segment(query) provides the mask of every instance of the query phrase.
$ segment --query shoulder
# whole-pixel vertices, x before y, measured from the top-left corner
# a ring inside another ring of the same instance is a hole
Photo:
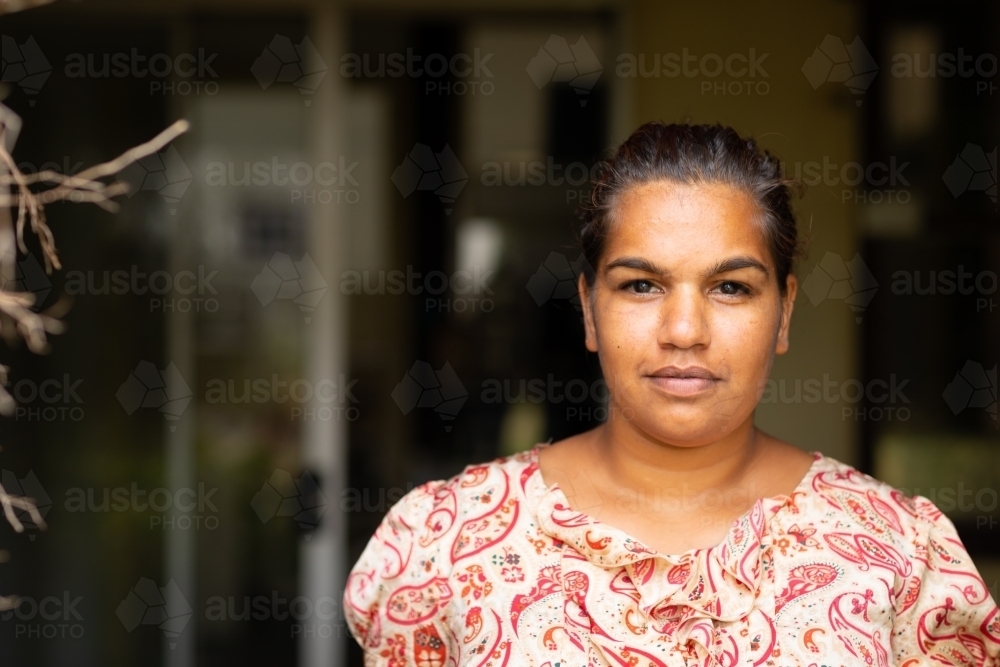
[[[910,542],[915,536],[925,536],[933,527],[954,531],[952,524],[931,500],[921,496],[910,496],[890,485],[833,458],[819,456],[808,479],[809,492],[818,510],[845,525],[855,525],[869,534],[884,537],[898,543]]]
[[[892,652],[891,664],[935,664],[994,665],[1000,648],[1000,613],[950,520],[927,498],[909,495],[850,466],[827,457],[817,456],[812,468],[780,515],[776,551],[781,588],[776,600],[778,612],[794,609],[799,616],[805,614],[805,596],[821,590],[822,599],[810,602],[827,608],[827,617],[839,634],[861,617],[870,636],[887,638],[881,662],[889,662],[887,652]]]
[[[385,547],[402,556],[416,550],[434,549],[450,534],[454,532],[463,519],[482,515],[486,510],[514,502],[522,495],[524,485],[537,468],[537,459],[534,450],[480,464],[469,465],[460,473],[448,479],[428,482],[410,491],[389,510],[369,544],[369,549]],[[405,559],[400,565],[406,567]]]
[[[390,509],[349,574],[344,596],[345,612],[352,631],[367,649],[380,643],[388,626],[406,626],[443,617],[451,596],[448,580],[456,561],[476,553],[504,537],[515,524],[524,487],[537,468],[537,458],[534,450],[486,463],[471,465],[450,479],[428,482],[410,491]]]
[[[523,495],[525,484],[538,469],[536,452],[532,450],[488,462],[466,466],[460,473],[448,479],[429,482],[412,490],[390,509],[385,521],[406,526],[421,533],[423,541],[427,544],[437,541],[450,532],[455,526],[456,521],[467,517],[481,515],[486,509],[514,501]]]
[[[900,589],[899,612],[907,609],[918,595],[926,597],[954,584],[957,590],[976,590],[969,600],[987,598],[985,587],[952,522],[931,500],[921,496],[911,496],[850,466],[823,456],[816,462],[806,495],[801,501],[803,513],[817,520],[822,545],[865,572],[871,567],[895,573],[897,583],[907,582],[905,592]]]

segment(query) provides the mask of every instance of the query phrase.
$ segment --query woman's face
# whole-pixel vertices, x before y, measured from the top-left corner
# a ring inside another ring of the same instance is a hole
[[[683,185],[663,180],[632,187],[618,198],[593,287],[580,278],[588,350],[598,353],[611,396],[611,419],[619,419],[656,440],[676,446],[699,446],[723,439],[751,418],[769,374],[775,354],[782,354],[788,349],[788,330],[797,284],[790,275],[784,298],[779,291],[774,263],[754,220],[757,210],[751,198],[726,184]]]

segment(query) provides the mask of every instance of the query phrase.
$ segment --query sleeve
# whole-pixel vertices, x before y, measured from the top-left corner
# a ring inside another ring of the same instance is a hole
[[[390,509],[349,574],[344,592],[344,613],[347,626],[364,651],[366,667],[380,666],[393,667],[446,664],[446,656],[454,655],[447,614],[450,590],[443,564],[447,559],[446,554],[439,554],[442,530],[448,526],[450,486],[444,482],[432,482],[412,490]]]
[[[991,667],[1000,666],[1000,619],[997,606],[961,541],[952,522],[928,499],[917,496],[914,500],[917,520],[911,537],[914,555],[912,576],[906,579],[903,592],[897,599],[892,645],[897,664],[914,665],[934,664]]]

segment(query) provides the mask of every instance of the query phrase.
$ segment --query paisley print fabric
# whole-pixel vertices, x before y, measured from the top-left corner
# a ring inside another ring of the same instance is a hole
[[[349,628],[364,649],[367,665],[437,667],[455,666],[622,667],[773,665],[834,666],[1000,665],[1000,620],[997,608],[950,522],[928,499],[908,497],[844,464],[817,454],[809,472],[791,495],[762,499],[732,525],[723,543],[677,555],[660,554],[622,532],[571,509],[559,486],[546,487],[539,472],[536,450],[470,468],[451,480],[428,483],[412,491],[389,511],[349,576],[344,601]]]

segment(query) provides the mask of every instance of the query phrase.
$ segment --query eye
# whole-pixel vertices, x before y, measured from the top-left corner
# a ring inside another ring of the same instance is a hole
[[[633,293],[650,293],[653,291],[654,287],[653,283],[647,280],[641,279],[637,279],[624,283],[622,288]]]
[[[718,290],[723,294],[727,296],[739,296],[752,294],[750,288],[743,284],[735,281],[724,281],[719,285]]]

